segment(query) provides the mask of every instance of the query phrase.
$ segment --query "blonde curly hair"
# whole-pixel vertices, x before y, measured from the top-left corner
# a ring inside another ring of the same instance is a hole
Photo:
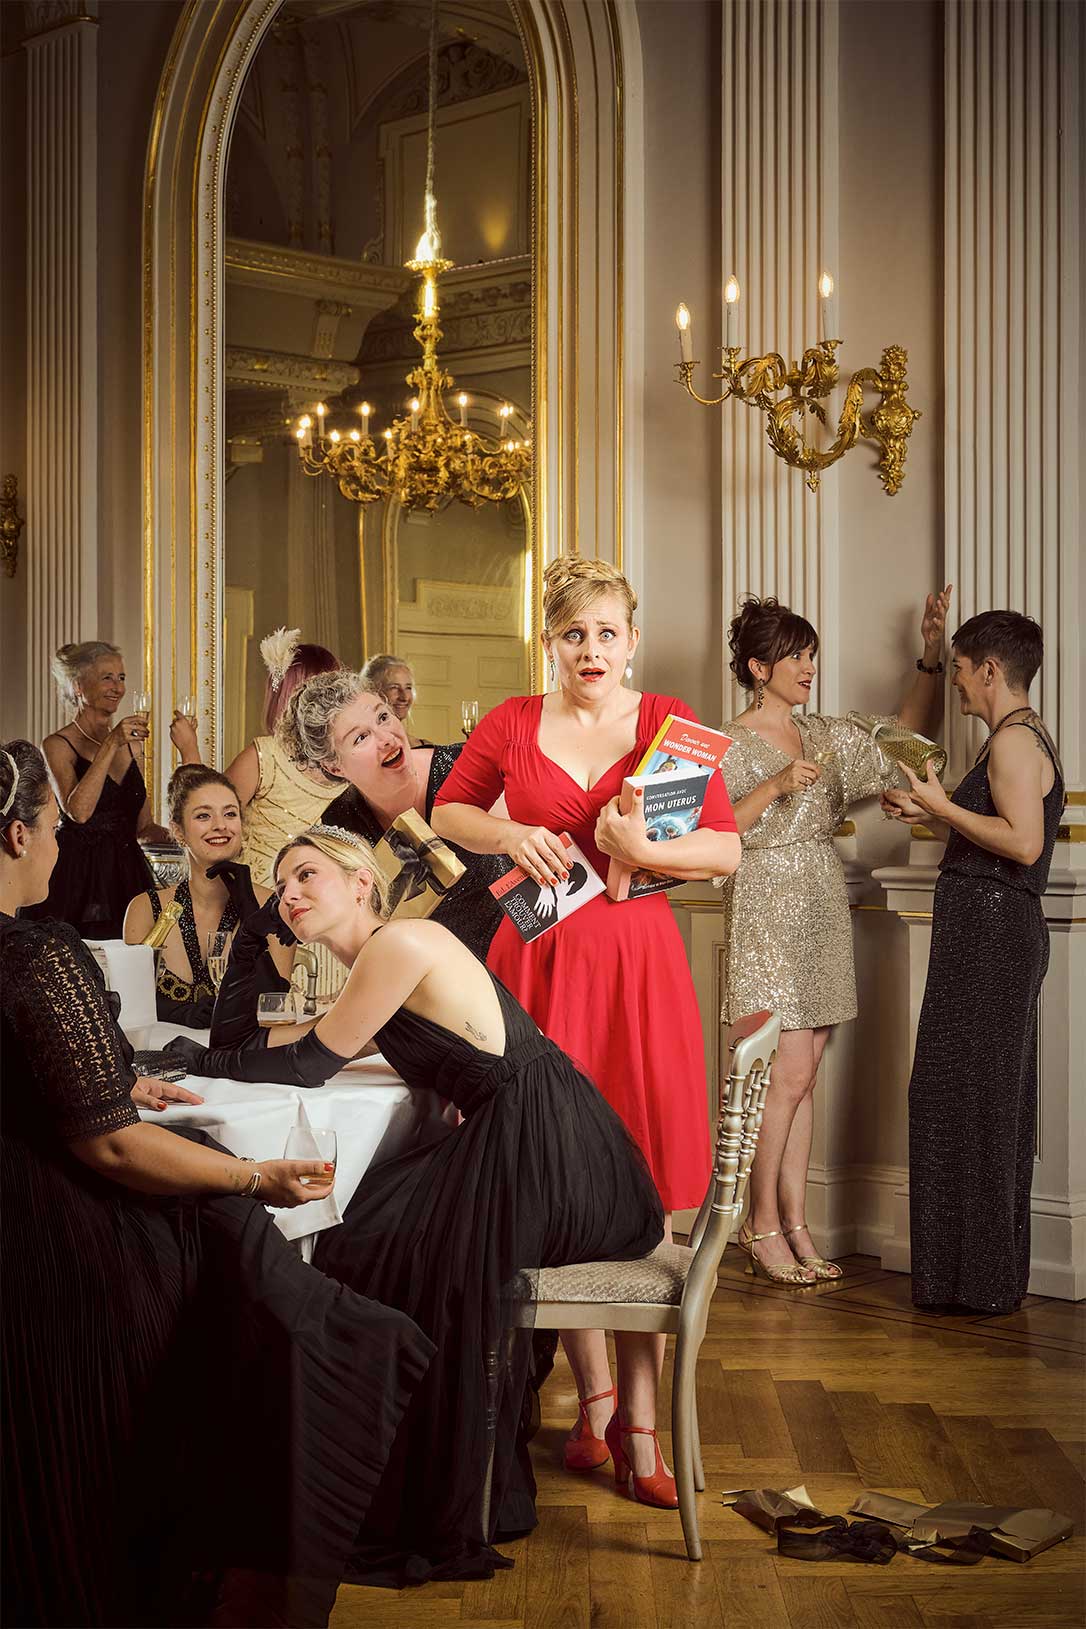
[[[576,555],[564,555],[558,557],[547,566],[543,575],[543,603],[544,633],[547,638],[559,637],[597,600],[609,594],[616,594],[623,602],[628,627],[632,630],[638,600],[628,580],[618,568],[608,561]]]

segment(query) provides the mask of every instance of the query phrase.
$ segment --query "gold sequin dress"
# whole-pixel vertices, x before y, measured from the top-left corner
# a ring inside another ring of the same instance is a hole
[[[816,1028],[850,1020],[857,1012],[850,914],[843,867],[832,838],[849,805],[898,783],[895,768],[879,751],[868,734],[843,718],[797,715],[794,719],[803,743],[803,758],[821,763],[822,777],[810,790],[777,798],[743,836],[742,864],[723,884],[726,955],[722,1020],[727,1023],[766,1008],[779,1014],[784,1029]],[[733,806],[791,761],[790,756],[735,719],[722,727],[733,740],[722,771]]]
[[[272,867],[279,852],[290,839],[320,820],[328,804],[343,791],[345,782],[332,780],[323,788],[288,758],[273,736],[257,736],[254,741],[259,761],[259,781],[256,793],[245,811],[243,860],[250,868],[254,884],[273,887]]]

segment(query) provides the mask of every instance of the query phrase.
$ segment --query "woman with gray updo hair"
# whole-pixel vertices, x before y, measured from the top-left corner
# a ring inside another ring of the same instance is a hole
[[[319,674],[295,694],[280,724],[279,738],[286,752],[300,765],[342,778],[350,784],[324,811],[323,820],[376,843],[400,815],[413,808],[428,823],[437,793],[463,749],[462,744],[414,747],[393,707],[367,681],[368,668],[360,673]],[[474,855],[449,844],[467,870],[432,915],[479,957],[484,958],[502,915],[488,888],[509,867],[502,857]]]

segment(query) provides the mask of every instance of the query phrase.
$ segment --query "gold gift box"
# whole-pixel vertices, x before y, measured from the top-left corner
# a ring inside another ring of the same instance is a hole
[[[415,810],[408,810],[397,818],[375,847],[375,857],[387,884],[390,919],[418,919],[430,917],[465,872],[465,866]]]

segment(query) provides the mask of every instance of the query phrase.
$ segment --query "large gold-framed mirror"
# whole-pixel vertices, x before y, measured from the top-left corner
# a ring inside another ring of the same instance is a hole
[[[296,627],[351,666],[390,650],[413,666],[418,694],[409,727],[432,741],[459,738],[463,703],[477,700],[480,712],[539,685],[537,536],[529,492],[475,509],[453,502],[431,513],[384,500],[362,506],[344,497],[329,476],[304,473],[293,433],[296,421],[320,401],[347,419],[370,402],[374,434],[404,412],[419,348],[413,333],[418,278],[404,267],[423,228],[430,0],[286,0],[254,53],[241,87],[225,171],[222,740],[224,762],[263,728],[264,675],[259,639],[278,625]],[[441,363],[467,395],[467,424],[493,437],[507,403],[522,425],[533,419],[532,97],[524,48],[509,0],[442,0],[439,12],[435,122],[436,190],[444,253],[454,266],[441,278]]]

